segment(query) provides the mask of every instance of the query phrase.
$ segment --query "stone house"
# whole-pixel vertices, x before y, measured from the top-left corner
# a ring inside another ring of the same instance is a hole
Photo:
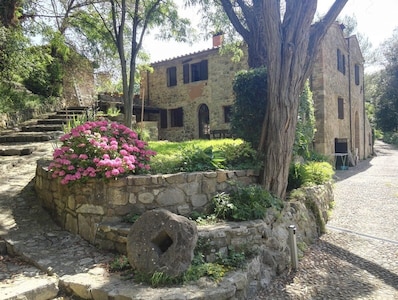
[[[232,84],[236,72],[249,67],[244,59],[235,64],[229,55],[223,55],[219,53],[220,41],[213,37],[213,48],[199,52],[151,64],[154,72],[143,74],[141,88],[145,97],[145,105],[149,107],[155,107],[159,109],[158,113],[147,113],[144,120],[158,121],[159,139],[178,141],[190,139],[209,138],[224,136],[228,133],[231,108],[234,100]],[[336,153],[353,153],[347,155],[355,164],[355,154],[361,158],[365,158],[371,154],[372,148],[371,129],[365,113],[363,84],[364,62],[356,36],[344,38],[341,25],[335,22],[329,30],[321,47],[311,78],[311,86],[314,98],[317,130],[314,143],[315,149],[322,154],[329,155]]]
[[[316,151],[328,155],[335,153],[349,153],[348,158],[352,158],[351,164],[355,164],[355,160],[369,157],[373,152],[373,144],[371,127],[365,112],[364,85],[364,60],[356,36],[351,36],[346,39],[343,35],[343,26],[336,22],[329,29],[320,48],[310,80],[314,103],[316,123],[316,130],[314,145]]]
[[[157,62],[152,64],[154,70],[153,74],[148,72],[142,76],[141,93],[145,98],[145,106],[159,108],[158,113],[145,115],[145,120],[158,121],[158,129],[159,139],[177,141],[210,137],[210,132],[215,130],[222,134],[227,133],[230,126],[229,121],[231,109],[234,99],[232,84],[236,72],[248,68],[247,63],[243,60],[233,64],[230,55],[220,55],[219,51],[221,44],[219,39],[213,38],[213,48],[164,61]]]

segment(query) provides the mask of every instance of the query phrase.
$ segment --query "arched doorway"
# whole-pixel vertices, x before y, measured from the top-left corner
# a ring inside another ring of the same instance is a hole
[[[199,107],[198,111],[199,131],[199,139],[210,139],[210,126],[209,113],[209,109],[207,105],[205,104],[201,104]]]

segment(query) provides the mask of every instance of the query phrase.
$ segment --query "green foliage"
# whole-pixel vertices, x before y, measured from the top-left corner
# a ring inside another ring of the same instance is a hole
[[[114,257],[116,258],[109,263],[109,268],[110,272],[118,272],[126,270],[131,268],[128,259],[125,255],[121,255],[116,257]]]
[[[153,174],[160,173],[174,173],[182,171],[190,172],[197,171],[206,171],[218,169],[258,169],[262,166],[256,155],[256,151],[250,147],[250,144],[240,140],[223,139],[219,140],[195,140],[177,143],[178,142],[166,142],[162,141],[156,142],[149,142],[150,147],[158,153],[151,161],[151,171]]]
[[[290,165],[288,183],[288,190],[292,190],[304,186],[320,185],[330,181],[332,178],[334,173],[333,168],[331,164],[327,162],[322,162],[310,161],[305,163],[293,163]]]
[[[315,132],[315,119],[313,102],[312,93],[310,89],[308,79],[303,90],[300,96],[300,101],[298,114],[298,118],[295,136],[295,140],[293,150],[294,155],[298,155],[307,158],[310,156],[312,143],[314,138]]]
[[[398,145],[398,132],[384,132],[383,135],[383,141],[390,144],[397,145]]]
[[[308,198],[305,202],[306,207],[312,212],[315,217],[318,228],[317,227],[319,236],[320,235],[326,233],[326,225],[321,212],[318,206],[314,200]]]
[[[47,98],[32,94],[22,87],[15,88],[17,86],[0,82],[0,113],[9,113],[19,111],[36,109],[37,110],[41,109],[46,106],[53,103],[58,99],[51,97]]]
[[[225,159],[224,165],[228,168],[241,169],[257,169],[261,168],[262,160],[258,158],[257,152],[252,148],[250,143],[246,142],[241,143],[225,144],[220,149]]]
[[[258,185],[241,186],[237,185],[235,191],[229,194],[223,193],[216,194],[213,198],[212,202],[214,207],[214,213],[218,218],[236,221],[254,220],[263,218],[268,208],[272,207],[278,210],[283,209],[283,201],[275,197]]]
[[[27,38],[25,38],[22,31],[20,27],[13,27],[7,28],[1,25],[0,26],[0,79],[7,81],[18,81],[19,77],[26,72],[26,66],[28,63],[28,57],[25,51],[29,44]]]
[[[397,53],[398,45],[398,30],[395,30],[392,37],[383,44],[381,51],[384,57],[384,62],[385,68],[373,75],[367,77],[367,86],[371,89],[366,93],[367,101],[375,105],[375,119],[377,126],[377,128],[385,132],[393,132],[398,130],[398,51]]]
[[[132,224],[136,222],[141,215],[137,214],[129,214],[125,216],[122,219],[122,221],[126,223],[130,223]]]
[[[191,148],[186,148],[182,150],[181,155],[181,163],[178,169],[184,172],[203,171],[214,170],[220,167],[223,160],[222,158],[216,156],[216,153],[214,152],[212,147],[208,147],[204,149],[199,148],[194,146]]]
[[[107,117],[108,116],[114,117],[119,115],[120,113],[120,109],[119,109],[116,107],[109,107],[107,110],[106,115],[107,113]]]
[[[235,95],[235,101],[232,109],[231,130],[235,136],[241,138],[250,143],[256,150],[260,139],[261,129],[266,110],[267,80],[267,72],[265,68],[259,68],[246,71],[241,71],[236,74],[233,84],[233,88]]]
[[[70,133],[72,129],[77,127],[78,126],[83,124],[88,121],[87,116],[83,114],[76,114],[78,115],[74,115],[69,119],[68,119],[67,123],[63,125],[63,132],[66,133]]]
[[[23,83],[28,89],[34,93],[45,97],[56,96],[60,96],[62,92],[62,81],[64,74],[62,63],[58,58],[51,55],[51,49],[48,47],[41,46],[43,47],[33,47],[28,50],[31,58],[28,74],[24,78]]]

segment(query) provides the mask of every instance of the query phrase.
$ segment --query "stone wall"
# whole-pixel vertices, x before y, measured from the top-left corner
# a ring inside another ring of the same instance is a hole
[[[49,112],[53,112],[63,107],[62,101],[57,101],[53,104],[43,105],[36,109],[28,109],[21,111],[9,113],[0,113],[0,130],[8,128],[16,127],[23,122],[36,118],[40,117],[44,114]]]
[[[164,208],[179,215],[189,216],[192,211],[204,212],[208,210],[212,197],[218,192],[232,190],[231,181],[247,184],[256,183],[258,174],[252,171],[225,171],[182,173],[161,175],[136,175],[109,181],[99,180],[90,180],[83,184],[61,185],[58,179],[51,178],[51,174],[47,171],[48,161],[39,161],[35,179],[35,188],[42,205],[49,210],[61,227],[81,236],[92,243],[95,241],[99,225],[110,223],[120,223],[123,217],[130,214],[141,214],[146,211],[156,208]]]
[[[251,171],[225,171],[163,175],[130,176],[105,183],[101,181],[90,181],[82,185],[62,186],[58,179],[52,179],[47,169],[48,161],[39,161],[35,181],[35,186],[39,199],[61,226],[81,236],[100,248],[125,253],[127,238],[131,224],[121,222],[122,217],[130,213],[141,213],[146,210],[160,207],[168,209],[175,213],[187,216],[193,211],[206,211],[212,196],[217,192],[232,190],[230,180],[239,181],[246,185],[256,182],[258,174]],[[197,247],[203,253],[206,262],[212,262],[219,256],[225,255],[230,251],[248,251],[252,254],[244,268],[228,273],[217,289],[219,294],[217,299],[253,299],[260,288],[266,287],[275,276],[290,268],[291,262],[288,240],[289,233],[288,226],[295,225],[299,258],[305,249],[321,234],[328,219],[328,213],[333,197],[332,183],[321,186],[304,188],[291,199],[285,202],[282,212],[270,208],[263,220],[257,220],[241,222],[225,222],[213,225],[198,226],[199,237]],[[202,299],[215,299],[209,295]]]

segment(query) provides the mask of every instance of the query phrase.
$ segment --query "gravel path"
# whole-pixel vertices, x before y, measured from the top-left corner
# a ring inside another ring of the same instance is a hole
[[[381,142],[376,142],[375,148],[377,156],[362,162],[357,166],[346,171],[336,171],[337,181],[335,185],[335,206],[328,226],[328,232],[309,248],[304,257],[300,262],[298,270],[287,273],[275,280],[268,289],[259,293],[257,300],[270,299],[378,299],[383,300],[398,299],[398,150]]]

